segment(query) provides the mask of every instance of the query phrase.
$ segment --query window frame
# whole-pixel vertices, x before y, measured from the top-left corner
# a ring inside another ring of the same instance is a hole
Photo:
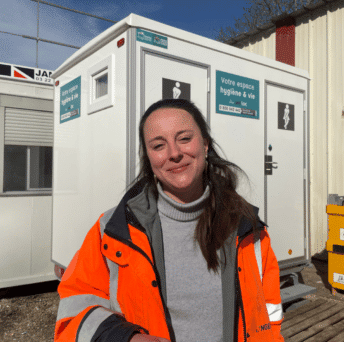
[[[114,104],[114,74],[115,56],[112,54],[107,57],[89,68],[88,71],[88,76],[89,88],[87,111],[88,115],[113,106]],[[96,80],[105,75],[106,73],[108,78],[107,89],[107,94],[96,98]]]

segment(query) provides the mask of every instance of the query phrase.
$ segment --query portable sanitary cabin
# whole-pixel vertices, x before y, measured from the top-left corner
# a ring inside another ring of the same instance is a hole
[[[212,40],[132,14],[92,40],[63,63],[52,75],[55,81],[54,112],[53,246],[52,261],[65,268],[81,244],[86,234],[102,212],[118,204],[127,187],[134,179],[138,170],[138,124],[141,116],[151,104],[163,98],[182,98],[191,100],[200,108],[211,128],[212,134],[225,156],[244,170],[248,174],[249,182],[243,179],[239,191],[248,201],[260,208],[260,218],[267,223],[273,246],[279,262],[282,276],[300,271],[310,260],[309,246],[308,101],[309,76],[307,72]]]

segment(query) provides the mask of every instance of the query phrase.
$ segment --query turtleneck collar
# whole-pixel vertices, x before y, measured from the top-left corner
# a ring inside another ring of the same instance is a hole
[[[210,192],[209,185],[207,185],[203,194],[200,198],[195,201],[188,203],[183,204],[177,202],[164,193],[159,182],[157,186],[159,194],[157,206],[160,213],[168,217],[177,221],[192,221],[198,219],[202,212],[206,201],[209,196]]]

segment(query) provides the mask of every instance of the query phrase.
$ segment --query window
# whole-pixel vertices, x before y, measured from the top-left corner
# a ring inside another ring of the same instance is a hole
[[[52,189],[52,147],[44,146],[32,146],[28,148],[28,155],[30,163],[29,162],[27,166],[28,178],[28,190],[43,189]]]
[[[99,97],[105,96],[108,92],[108,75],[107,73],[99,77],[95,80],[95,88],[96,96],[95,94],[96,99],[101,98]]]
[[[32,191],[51,190],[52,186],[53,121],[53,113],[49,111],[35,110],[29,109],[5,107],[4,114],[4,142],[3,146],[4,150],[3,171],[3,187],[0,192],[23,191]]]
[[[28,146],[6,145],[4,147],[4,179],[3,188],[4,192],[11,191],[22,191],[33,190],[52,189],[52,147],[42,146]]]
[[[26,190],[26,173],[27,155],[26,146],[5,145],[4,154],[4,185],[3,183],[4,192],[9,191],[22,191]]]
[[[106,58],[98,63],[94,65],[88,70],[89,87],[90,95],[89,93],[88,111],[88,115],[114,105],[114,63],[114,55],[111,55]]]

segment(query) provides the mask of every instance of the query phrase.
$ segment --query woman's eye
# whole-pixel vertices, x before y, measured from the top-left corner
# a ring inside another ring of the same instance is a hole
[[[158,150],[162,148],[163,144],[158,144],[154,146],[153,147],[154,150]]]
[[[191,140],[191,137],[182,137],[180,140],[184,142],[187,142]]]

